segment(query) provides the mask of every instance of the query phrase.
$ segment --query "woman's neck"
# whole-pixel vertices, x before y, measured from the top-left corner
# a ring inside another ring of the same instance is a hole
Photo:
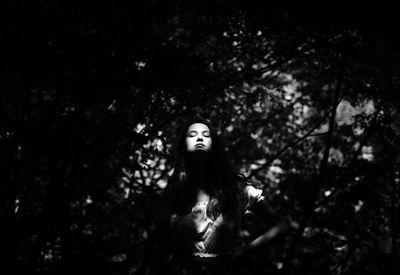
[[[196,187],[196,188],[207,189],[209,188],[207,188],[209,184],[210,178],[209,174],[205,168],[205,170],[195,169],[196,170],[191,170],[188,174],[189,179],[192,185]]]
[[[199,188],[207,190],[211,176],[210,162],[207,154],[194,154],[189,157],[186,159],[187,167],[186,171],[191,184],[192,184],[197,188]]]

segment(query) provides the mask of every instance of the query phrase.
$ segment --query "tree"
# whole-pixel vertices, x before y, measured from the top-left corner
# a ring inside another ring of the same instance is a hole
[[[235,162],[243,173],[260,184],[278,211],[291,218],[296,233],[266,250],[271,265],[262,267],[268,272],[353,274],[380,273],[396,265],[398,258],[399,129],[398,124],[399,52],[398,19],[393,10],[366,6],[365,10],[334,4],[329,8],[272,4],[266,6],[260,1],[141,1],[99,4],[23,3],[13,1],[3,4],[0,74],[1,98],[0,118],[1,182],[2,266],[16,273],[80,273],[131,274],[142,271],[151,243],[156,201],[166,184],[173,162],[173,147],[178,131],[187,118],[195,114],[210,117],[226,140]],[[256,273],[244,267],[243,274]]]

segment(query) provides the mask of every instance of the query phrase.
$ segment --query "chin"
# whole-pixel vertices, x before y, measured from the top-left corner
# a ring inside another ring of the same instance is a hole
[[[208,155],[210,151],[205,148],[195,148],[194,151],[190,152],[190,154],[201,155]]]

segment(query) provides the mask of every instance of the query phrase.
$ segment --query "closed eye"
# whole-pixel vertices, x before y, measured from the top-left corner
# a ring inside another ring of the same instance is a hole
[[[195,131],[191,131],[187,133],[187,137],[195,137],[197,134],[197,132]],[[205,137],[210,137],[210,133],[209,131],[205,131],[201,133],[203,134],[202,135]]]

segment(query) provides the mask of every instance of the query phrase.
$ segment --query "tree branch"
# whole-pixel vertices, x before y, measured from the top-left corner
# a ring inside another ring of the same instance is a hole
[[[339,97],[340,91],[342,88],[342,80],[343,76],[340,73],[337,83],[332,104],[332,111],[330,116],[329,125],[329,132],[327,136],[323,157],[320,164],[319,175],[317,180],[312,186],[311,194],[311,198],[307,207],[306,208],[305,215],[288,248],[285,258],[284,258],[282,271],[286,271],[290,260],[293,257],[294,251],[303,234],[305,229],[311,218],[314,212],[316,202],[320,188],[320,187],[326,178],[328,165],[329,153],[331,146],[335,123],[336,114],[336,110],[338,105],[340,101]]]
[[[288,149],[292,148],[300,143],[308,137],[319,127],[320,127],[326,118],[325,116],[322,120],[315,125],[305,134],[287,145],[279,151],[268,161],[264,164],[258,168],[252,171],[246,178],[250,178],[253,177],[261,171],[269,166],[277,159],[283,155]]]

